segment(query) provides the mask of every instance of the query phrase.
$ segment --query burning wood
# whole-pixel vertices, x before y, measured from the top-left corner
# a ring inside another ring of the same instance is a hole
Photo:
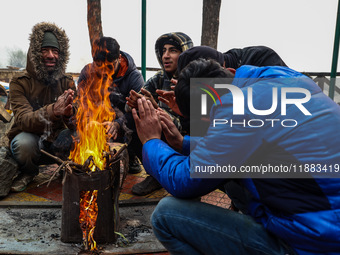
[[[118,204],[120,191],[128,169],[124,169],[122,176],[120,170],[120,159],[127,146],[125,143],[118,151],[111,151],[103,153],[107,163],[103,170],[96,168],[97,170],[93,172],[93,157],[90,156],[83,165],[70,163],[69,168],[65,167],[65,174],[63,182],[63,203],[61,240],[64,242],[78,242],[83,240],[85,250],[96,250],[96,242],[107,243],[114,242],[116,238],[115,232],[118,232],[119,218]],[[67,163],[59,161],[59,163],[66,165]]]
[[[112,76],[114,73],[114,68],[106,68],[110,63],[103,62],[99,64],[92,64],[88,70],[87,80],[78,84],[78,95],[76,99],[78,109],[75,117],[76,121],[78,137],[75,138],[75,145],[70,154],[70,158],[75,164],[65,163],[66,169],[65,181],[63,187],[63,209],[62,232],[62,241],[71,242],[79,239],[79,230],[81,230],[85,249],[96,250],[96,241],[110,242],[115,240],[115,233],[119,218],[118,207],[118,198],[121,185],[119,156],[120,152],[124,150],[126,146],[117,153],[112,153],[107,142],[107,136],[104,123],[111,122],[115,119],[115,113],[111,105],[109,97],[109,88],[112,84]],[[93,49],[101,52],[107,49]]]
[[[48,181],[48,185],[54,177],[57,172],[64,170],[65,172],[63,183],[63,203],[67,203],[67,201],[71,200],[79,201],[79,212],[74,210],[69,213],[67,209],[63,210],[63,227],[64,225],[64,221],[67,222],[65,215],[75,214],[79,216],[79,225],[82,232],[82,238],[85,250],[96,250],[96,242],[94,236],[97,218],[98,216],[98,205],[97,201],[98,197],[98,190],[86,190],[81,190],[80,185],[86,186],[90,189],[92,186],[77,183],[80,189],[79,198],[73,194],[75,194],[74,192],[68,192],[67,188],[71,187],[75,184],[69,176],[80,176],[88,175],[88,179],[87,182],[91,182],[92,176],[96,171],[92,171],[94,162],[92,155],[87,159],[83,165],[81,165],[69,160],[65,161],[41,149],[42,153],[54,159],[60,166],[53,172],[52,176]],[[110,178],[107,177],[107,173],[103,178],[111,181],[102,187],[102,182],[98,182],[98,178],[94,178],[92,185],[99,184],[100,188],[106,192],[109,190],[110,195],[105,197],[106,203],[113,205],[113,210],[107,210],[109,219],[108,222],[104,222],[104,226],[110,226],[111,230],[109,235],[105,234],[104,242],[107,242],[115,240],[115,236],[114,231],[117,231],[119,219],[118,206],[118,201],[120,190],[127,173],[127,169],[124,170],[122,176],[120,176],[120,158],[122,154],[126,149],[128,145],[124,144],[117,151],[115,150],[103,153],[107,163],[103,170],[110,173]],[[65,226],[62,229],[62,240],[66,242],[70,241],[73,242],[79,237],[79,233],[77,234],[77,228],[71,227],[71,231],[65,231]],[[98,168],[96,168],[98,175],[102,171]],[[103,242],[103,236],[99,236],[99,240]],[[113,224],[109,225],[106,224],[112,222]],[[111,204],[107,198],[111,199]],[[77,181],[80,182],[79,178],[77,177]],[[63,204],[63,208],[67,208]],[[73,233],[69,236],[69,232]],[[102,218],[107,219],[107,217]]]
[[[81,196],[80,205],[80,211],[79,220],[81,229],[83,233],[83,243],[84,241],[85,250],[92,249],[90,250],[95,250],[96,248],[96,242],[93,237],[98,214],[98,207],[97,200],[98,190],[95,190],[91,191],[81,191],[80,198]],[[88,246],[90,245],[91,247]]]

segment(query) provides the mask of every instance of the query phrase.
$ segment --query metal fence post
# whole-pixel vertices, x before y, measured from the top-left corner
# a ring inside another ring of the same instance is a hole
[[[338,7],[336,23],[335,35],[334,42],[333,55],[331,73],[330,82],[329,93],[329,97],[332,99],[334,99],[334,95],[336,76],[337,66],[339,49],[339,45],[340,27],[340,0],[338,2]]]

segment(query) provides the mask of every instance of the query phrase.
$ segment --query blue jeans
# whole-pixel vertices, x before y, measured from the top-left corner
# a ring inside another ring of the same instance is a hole
[[[212,255],[219,254],[229,254],[240,255],[245,254],[254,255],[258,254],[277,255],[295,254],[293,250],[282,241],[265,230],[263,226],[255,221],[252,217],[219,207],[197,201],[179,199],[172,197],[165,197],[159,203],[151,217],[152,226],[155,234],[158,239],[171,254],[181,254],[185,255],[206,254]]]
[[[19,166],[19,170],[24,173],[35,176],[39,174],[39,165],[56,163],[54,160],[45,155],[41,154],[40,149],[43,149],[49,152],[58,156],[62,154],[68,155],[70,151],[72,144],[72,131],[65,129],[59,135],[56,140],[52,143],[46,141],[42,142],[40,136],[30,133],[22,132],[15,136],[11,142],[10,147],[13,157],[17,162]]]

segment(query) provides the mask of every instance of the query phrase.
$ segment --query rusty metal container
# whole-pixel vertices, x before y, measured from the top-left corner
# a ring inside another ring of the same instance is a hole
[[[118,157],[116,161],[110,164],[110,169],[106,170],[84,173],[75,172],[71,173],[66,173],[63,186],[62,218],[61,229],[61,241],[67,243],[79,243],[83,241],[83,236],[79,221],[80,207],[80,193],[83,191],[89,191],[98,190],[97,200],[98,208],[98,214],[96,222],[96,226],[94,232],[94,238],[97,243],[111,243],[115,242],[117,237],[115,233],[118,229],[119,225],[119,215],[118,200],[121,180],[120,173],[120,161]]]

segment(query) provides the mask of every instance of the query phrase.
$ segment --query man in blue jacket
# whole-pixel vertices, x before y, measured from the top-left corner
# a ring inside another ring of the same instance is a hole
[[[112,77],[112,83],[109,89],[109,95],[112,106],[115,110],[116,114],[116,119],[111,123],[106,123],[107,125],[108,134],[112,137],[113,140],[119,139],[118,141],[129,143],[128,147],[129,157],[129,173],[137,173],[142,170],[137,160],[136,156],[141,159],[141,153],[142,147],[135,130],[134,123],[131,112],[125,112],[126,97],[130,95],[131,90],[139,91],[144,84],[144,81],[142,75],[137,69],[133,59],[129,54],[120,50],[120,45],[114,38],[108,37],[101,37],[95,41],[93,51],[92,49],[93,62],[85,66],[81,72],[78,81],[78,90],[81,89],[85,91],[84,88],[91,85],[91,81],[97,77],[101,77],[103,73],[113,73]]]
[[[160,202],[152,216],[152,224],[156,236],[172,254],[314,254],[340,254],[339,214],[340,210],[340,138],[337,133],[340,122],[340,107],[328,98],[312,80],[293,70],[286,67],[265,67],[243,66],[237,70],[230,87],[231,93],[224,94],[211,110],[210,117],[211,124],[205,136],[201,138],[182,137],[163,113],[157,114],[151,103],[143,98],[138,100],[139,115],[133,110],[137,131],[143,146],[143,164],[147,172],[157,179],[167,191],[175,197],[167,197]],[[189,78],[212,77],[228,78],[234,76],[213,60],[199,60],[191,63],[181,73],[175,91],[177,103],[183,115],[192,117],[188,104],[193,95]],[[207,194],[232,179],[242,177],[239,182],[244,191],[242,199],[243,214],[185,198],[194,198]],[[233,97],[242,98],[241,92],[246,100],[248,93],[253,100],[236,111],[234,105],[240,106],[239,101],[233,101]],[[226,170],[218,174],[211,170],[214,165]],[[251,173],[251,169],[262,169],[262,174],[258,175]],[[167,139],[168,144],[160,140],[162,130]],[[278,170],[267,175],[265,168]],[[210,171],[196,171],[211,166]],[[273,91],[283,95],[275,98]]]

